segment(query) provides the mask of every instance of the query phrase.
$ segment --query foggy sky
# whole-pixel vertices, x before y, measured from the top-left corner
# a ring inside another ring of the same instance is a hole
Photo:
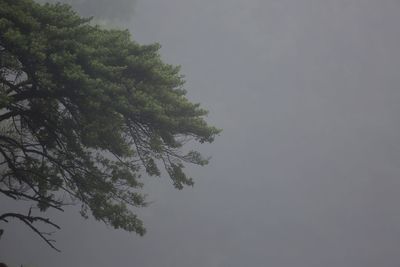
[[[120,266],[160,267],[270,267],[392,267],[400,265],[400,51],[400,2],[395,0],[210,0],[198,1],[176,0],[137,0],[134,6],[128,5],[133,12],[120,14],[121,27],[129,27],[135,39],[141,43],[160,42],[162,46],[161,53],[168,63],[181,65],[187,81],[186,86],[190,100],[201,103],[211,111],[207,121],[225,130],[212,145],[199,146],[203,154],[213,156],[210,165],[203,167],[187,167],[188,172],[195,177],[195,186],[177,192],[167,178],[149,178],[146,187],[152,205],[138,211],[148,230],[144,238],[116,230],[90,220],[83,220],[73,208],[62,214],[50,214],[63,228],[54,235],[62,253],[53,252],[35,235],[19,224],[5,226],[6,231],[0,243],[0,258],[12,266],[24,264],[40,267],[97,267]],[[126,6],[127,0],[115,0],[106,10],[102,0],[98,7],[91,5],[90,11],[107,19],[104,10],[116,17]],[[14,203],[1,200],[0,210],[14,209]]]

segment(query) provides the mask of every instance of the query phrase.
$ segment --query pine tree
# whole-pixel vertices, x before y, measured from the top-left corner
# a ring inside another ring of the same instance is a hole
[[[133,211],[131,207],[143,207],[146,203],[142,190],[142,175],[160,176],[162,168],[166,171],[176,188],[181,189],[186,185],[193,185],[193,180],[184,173],[184,163],[203,165],[208,162],[196,151],[182,152],[184,144],[191,139],[201,143],[212,142],[220,130],[207,124],[203,118],[208,112],[185,97],[184,82],[178,67],[166,64],[160,58],[158,44],[141,45],[133,41],[128,31],[104,29],[90,23],[90,19],[81,18],[68,5],[56,4],[38,4],[30,0],[0,0],[0,193],[15,200],[31,200],[42,211],[52,208],[61,210],[70,197],[82,206],[81,214],[85,217],[89,215],[112,226],[142,235],[146,231],[142,222]],[[34,215],[30,209],[27,214],[7,213],[0,215],[0,220],[18,219],[27,225],[53,247],[52,242],[35,225],[38,221],[59,227],[49,219]]]

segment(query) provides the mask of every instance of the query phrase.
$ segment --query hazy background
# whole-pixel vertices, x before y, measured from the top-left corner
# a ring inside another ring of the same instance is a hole
[[[130,29],[135,40],[141,43],[161,42],[161,52],[166,62],[182,65],[186,79],[189,98],[210,110],[209,121],[224,130],[214,144],[200,147],[204,153],[213,157],[210,165],[202,168],[192,167],[187,169],[195,178],[195,187],[176,191],[168,179],[149,178],[146,189],[153,204],[139,211],[149,232],[143,237],[114,230],[91,220],[83,220],[73,208],[63,214],[51,214],[63,229],[54,235],[62,254],[52,251],[30,231],[18,224],[7,225],[5,234],[0,243],[0,259],[15,266],[22,263],[38,267],[88,267],[129,266],[152,267],[293,267],[397,267],[400,263],[400,42],[400,2],[396,0],[207,0],[199,1],[177,0],[143,0],[85,1],[73,0],[73,4],[85,15],[95,15],[104,21]],[[13,210],[14,204],[1,199],[0,210]]]

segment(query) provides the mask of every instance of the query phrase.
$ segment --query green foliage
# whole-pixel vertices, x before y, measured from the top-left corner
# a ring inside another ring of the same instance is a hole
[[[128,31],[118,30],[107,30],[90,24],[88,19],[79,17],[69,6],[60,4],[38,4],[30,0],[0,0],[0,173],[0,192],[11,198],[32,200],[43,212],[51,207],[61,209],[67,200],[66,195],[82,204],[82,216],[92,214],[95,218],[115,227],[141,234],[145,232],[142,222],[133,212],[131,208],[144,206],[146,202],[140,189],[142,185],[141,174],[160,176],[160,165],[168,173],[175,187],[179,189],[194,182],[183,171],[185,162],[202,165],[208,162],[197,152],[182,153],[182,147],[188,139],[211,143],[220,130],[210,126],[204,120],[207,111],[185,98],[184,82],[178,67],[165,64],[159,56],[159,44],[141,45],[132,40]]]

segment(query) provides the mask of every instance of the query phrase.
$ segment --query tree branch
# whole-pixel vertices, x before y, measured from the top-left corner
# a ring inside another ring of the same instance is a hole
[[[60,227],[56,224],[50,221],[50,219],[37,216],[32,216],[30,215],[31,211],[32,210],[30,210],[28,215],[24,215],[17,213],[5,213],[1,215],[0,216],[0,220],[4,221],[8,223],[8,219],[6,218],[15,218],[21,221],[27,225],[30,228],[53,249],[59,252],[62,252],[52,244],[55,242],[55,241],[45,236],[51,235],[51,233],[42,232],[32,224],[36,223],[34,222],[41,222],[49,225],[55,228],[60,229]]]

